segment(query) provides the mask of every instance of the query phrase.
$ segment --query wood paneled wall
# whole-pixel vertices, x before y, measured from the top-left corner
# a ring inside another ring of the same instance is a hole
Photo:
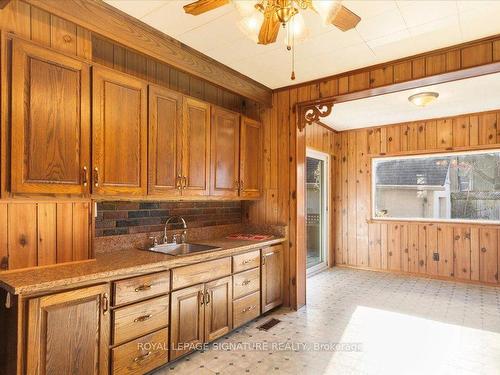
[[[306,145],[314,144],[314,130],[302,132],[297,131],[295,107],[297,103],[360,91],[487,64],[500,61],[500,36],[480,40],[345,73],[302,84],[279,89],[273,93],[273,108],[264,110],[265,136],[264,198],[258,202],[246,203],[246,217],[249,222],[289,224],[289,241],[284,251],[285,269],[285,302],[294,307],[300,307],[305,301],[305,248],[298,250],[302,243],[305,247],[305,239],[301,229],[304,212],[300,213],[300,186],[297,178],[303,170]],[[370,244],[369,239],[378,230],[378,226],[370,226],[353,215],[347,217],[346,212],[359,212],[364,216],[369,215],[369,203],[366,198],[369,190],[369,167],[368,147],[372,147],[373,137],[379,137],[376,132],[366,137],[355,132],[334,133],[336,163],[332,163],[333,182],[350,173],[360,179],[349,179],[344,190],[339,188],[332,192],[335,202],[344,201],[348,206],[334,204],[331,213],[333,217],[332,238],[336,239],[334,249],[336,258],[347,263],[349,254],[340,250],[340,244],[354,243],[357,251],[350,253],[350,262],[358,267],[369,266],[369,252],[377,253],[387,240],[388,231],[380,230],[380,242]],[[417,134],[417,141],[412,135],[380,144],[380,152],[394,151],[398,147],[412,147],[416,141],[419,148],[428,141],[432,147],[432,137],[425,141]],[[456,148],[465,141],[458,128],[451,142]],[[347,189],[358,192],[365,198],[358,200],[347,200]],[[469,131],[469,144],[475,144],[475,131]],[[387,253],[380,252],[380,264],[385,266]],[[348,148],[349,141],[353,144],[359,140],[360,148]],[[387,127],[379,132],[389,132],[388,138],[394,130]],[[355,228],[354,232],[341,229],[348,227]],[[339,155],[341,147],[348,155]],[[362,174],[356,169],[358,165],[363,167]],[[441,147],[450,142],[447,137]],[[483,133],[482,140],[490,135]],[[436,131],[436,142],[440,139]],[[357,255],[359,243],[359,260]],[[415,233],[414,227],[410,235]]]
[[[416,273],[424,275],[492,283],[498,283],[500,226],[491,225],[371,220],[371,155],[400,155],[418,153],[429,153],[445,150],[456,150],[489,148],[493,145],[500,147],[500,110],[453,117],[342,132],[336,141],[337,167],[340,172],[337,187],[335,205],[339,208],[335,230],[338,234],[335,243],[336,264],[391,271]],[[439,253],[439,261],[433,261],[433,253]]]
[[[89,250],[90,232],[90,201],[80,201],[50,202],[0,202],[0,258],[3,269],[8,263],[9,269],[15,269],[49,265],[64,262],[85,260],[90,258]]]

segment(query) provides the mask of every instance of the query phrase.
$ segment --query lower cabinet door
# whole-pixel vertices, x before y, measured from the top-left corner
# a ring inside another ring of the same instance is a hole
[[[171,344],[170,353],[171,361],[184,354],[196,349],[196,346],[203,343],[204,335],[204,302],[205,304],[204,284],[199,284],[194,286],[176,291],[171,293]]]
[[[229,276],[224,278],[207,283],[205,289],[205,341],[208,342],[212,341],[226,334],[232,330],[232,277]]]
[[[282,257],[283,249],[283,245],[276,245],[262,249],[262,268],[261,275],[262,279],[261,284],[261,300],[262,313],[264,313],[283,303],[283,285],[282,281],[283,275],[283,262]]]
[[[165,364],[168,362],[168,329],[166,328],[127,343],[112,349],[112,375],[140,375],[145,374],[152,370]]]
[[[28,303],[28,319],[27,336],[26,374],[94,374],[104,375],[109,373],[109,344],[110,324],[109,301],[109,285],[105,284],[31,299]]]

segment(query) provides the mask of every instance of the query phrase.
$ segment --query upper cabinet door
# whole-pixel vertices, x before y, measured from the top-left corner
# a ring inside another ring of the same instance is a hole
[[[262,169],[263,147],[263,131],[261,123],[242,116],[241,124],[240,167],[240,193],[241,197],[252,198],[260,198],[262,189]]]
[[[145,195],[147,191],[147,85],[143,81],[112,70],[100,67],[93,67],[93,120],[92,124],[93,136],[93,192],[98,194],[117,195]]]
[[[86,194],[89,188],[88,180],[90,151],[90,103],[89,66],[82,62],[49,50],[14,39],[12,58],[12,90],[16,94],[12,96],[12,132],[11,189],[13,193]]]
[[[155,86],[149,86],[149,181],[148,194],[167,196],[177,196],[181,194],[181,147],[182,105],[182,95],[166,89]]]
[[[212,118],[211,158],[211,195],[230,197],[237,197],[239,193],[239,153],[240,149],[239,144],[239,130],[240,126],[238,114],[217,107],[213,107]]]
[[[183,112],[182,147],[182,177],[183,195],[192,195],[196,196],[209,194],[210,172],[210,105],[206,103],[190,98],[184,98]]]

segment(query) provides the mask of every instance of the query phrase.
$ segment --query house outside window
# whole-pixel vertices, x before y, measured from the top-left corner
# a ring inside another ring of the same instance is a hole
[[[490,150],[458,153],[379,158],[372,158],[372,218],[377,219],[396,219],[430,221],[500,222],[500,150]]]

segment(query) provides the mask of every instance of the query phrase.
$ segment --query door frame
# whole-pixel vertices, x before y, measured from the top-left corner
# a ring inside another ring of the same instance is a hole
[[[306,256],[306,274],[308,278],[328,268],[329,265],[330,243],[329,222],[330,224],[330,188],[331,184],[330,177],[330,155],[326,153],[307,147],[306,150],[306,161],[308,156],[323,161],[324,188],[322,194],[322,199],[325,203],[321,209],[324,219],[321,225],[321,229],[323,232],[322,245],[324,261],[319,264],[308,269],[307,266],[307,253]],[[304,202],[305,203],[306,217],[307,217],[307,197],[306,195]],[[305,221],[305,232],[307,238],[307,219]],[[307,174],[307,165],[306,167],[306,176]],[[305,182],[307,185],[307,177]],[[307,193],[307,187],[305,191]],[[306,247],[307,245],[307,239],[306,241]]]

